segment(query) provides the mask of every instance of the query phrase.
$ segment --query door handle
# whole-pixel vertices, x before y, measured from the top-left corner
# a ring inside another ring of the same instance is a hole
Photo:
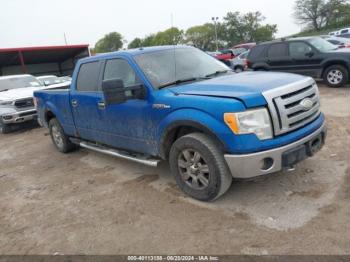
[[[74,99],[75,100],[71,100],[71,103],[73,107],[77,107],[78,105],[78,101]]]
[[[105,109],[105,107],[106,107],[104,102],[103,101],[99,101],[98,104],[98,108],[101,109]]]

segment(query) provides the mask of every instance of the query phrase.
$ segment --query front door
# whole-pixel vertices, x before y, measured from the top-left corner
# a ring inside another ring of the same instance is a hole
[[[146,98],[148,92],[144,92],[144,96],[140,96],[139,90],[136,95],[133,91],[125,91],[127,99],[125,102],[118,104],[110,105],[99,108],[101,116],[101,123],[98,130],[104,134],[104,143],[110,146],[131,151],[150,154],[155,153],[157,149],[156,144],[152,139],[154,136],[155,128],[151,115],[152,107]],[[102,80],[118,79],[122,80],[125,88],[142,85],[141,81],[134,69],[128,61],[122,58],[117,58],[108,60],[105,63]]]
[[[292,60],[291,63],[292,68],[291,72],[305,75],[313,77],[318,77],[321,69],[321,64],[322,58],[320,53],[312,48],[309,44],[299,41],[294,42],[289,42],[289,52]]]

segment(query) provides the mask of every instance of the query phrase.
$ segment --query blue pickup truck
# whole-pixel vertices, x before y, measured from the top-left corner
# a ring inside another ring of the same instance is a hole
[[[326,134],[324,115],[320,111],[319,92],[315,81],[311,78],[293,74],[262,72],[248,72],[236,74],[225,65],[196,48],[183,46],[163,46],[115,52],[82,59],[76,65],[70,89],[37,91],[34,95],[40,122],[49,129],[53,143],[60,152],[67,153],[77,148],[82,147],[155,167],[161,160],[168,160],[173,174],[180,188],[188,195],[198,200],[209,201],[216,199],[228,190],[234,178],[250,178],[292,168],[297,163],[315,154],[324,145]]]

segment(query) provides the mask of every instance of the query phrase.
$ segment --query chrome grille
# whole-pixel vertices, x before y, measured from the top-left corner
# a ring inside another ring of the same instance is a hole
[[[34,102],[33,98],[28,98],[24,99],[16,100],[14,104],[16,106],[14,107],[21,108],[34,107]]]
[[[314,80],[310,78],[298,82],[265,92],[263,94],[268,103],[269,108],[274,126],[275,135],[283,134],[301,127],[315,119],[320,113],[320,104],[318,88]]]

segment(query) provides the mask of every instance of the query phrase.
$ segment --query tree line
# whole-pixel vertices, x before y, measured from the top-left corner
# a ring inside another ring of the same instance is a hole
[[[219,20],[216,25],[218,40],[218,47],[221,48],[231,47],[236,44],[246,42],[256,42],[272,40],[277,30],[277,25],[273,24],[263,24],[265,17],[259,12],[251,12],[244,14],[237,12],[228,12],[221,22]],[[149,35],[142,38],[135,38],[127,46],[129,49],[134,48],[162,45],[188,44],[204,50],[216,50],[215,23],[204,23],[206,24],[191,27],[186,30],[184,30],[174,27],[155,33]],[[123,47],[123,36],[117,32],[113,32],[106,35],[96,43],[94,50],[96,53],[116,51]]]
[[[236,44],[248,42],[259,42],[268,41],[274,39],[277,29],[277,24],[266,24],[264,16],[259,12],[250,12],[243,14],[239,12],[228,12],[221,20],[216,22],[216,32],[214,23],[208,23],[191,27],[185,30],[174,27],[155,33],[148,35],[143,38],[136,38],[127,44],[128,49],[135,48],[162,45],[188,44],[207,51],[214,51],[217,43],[219,49],[230,48]],[[346,26],[350,26],[350,7],[349,0],[296,0],[293,15],[297,23],[303,25],[303,31],[307,33],[340,28]],[[97,53],[116,51],[123,48],[125,41],[122,35],[117,32],[113,32],[106,35],[97,42],[93,51]],[[216,43],[216,34],[219,42]]]

